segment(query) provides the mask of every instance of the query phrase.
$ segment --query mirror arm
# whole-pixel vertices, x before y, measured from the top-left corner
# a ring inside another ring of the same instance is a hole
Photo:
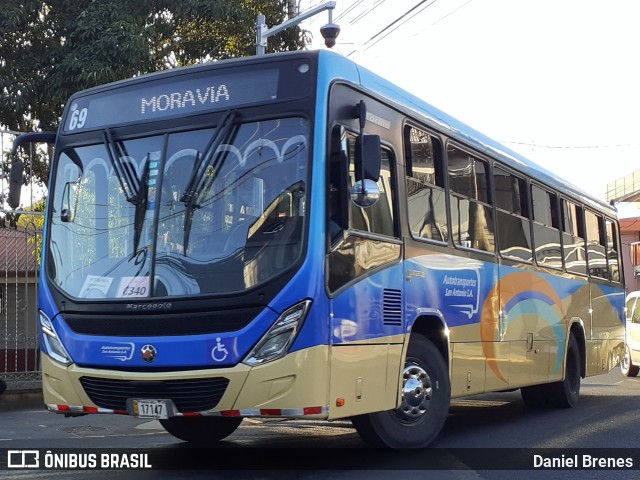
[[[48,131],[43,132],[34,132],[24,133],[19,135],[15,138],[13,142],[11,154],[15,155],[18,147],[26,143],[55,143],[56,137],[56,132]]]
[[[365,100],[361,100],[356,106],[357,115],[359,122],[359,134],[358,139],[360,155],[359,162],[360,160],[360,178],[356,178],[356,181],[363,181],[364,186],[365,172],[365,155],[363,154],[364,150],[364,130],[366,123],[366,114],[367,112]],[[366,190],[362,193],[366,193]]]
[[[9,176],[9,191],[7,199],[7,204],[14,209],[19,208],[22,185],[24,168],[24,163],[17,155],[17,148],[28,143],[36,143],[40,142],[47,143],[55,143],[56,137],[56,132],[31,132],[20,134],[14,139],[11,152],[11,164]]]

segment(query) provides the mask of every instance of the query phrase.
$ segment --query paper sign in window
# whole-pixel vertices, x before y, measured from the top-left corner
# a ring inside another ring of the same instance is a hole
[[[116,296],[119,298],[126,298],[147,297],[149,293],[149,277],[123,277],[120,282]]]

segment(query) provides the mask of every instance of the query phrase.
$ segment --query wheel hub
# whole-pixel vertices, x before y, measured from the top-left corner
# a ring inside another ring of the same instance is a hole
[[[426,371],[420,366],[416,364],[407,364],[403,372],[402,401],[400,406],[395,413],[407,422],[412,422],[416,421],[423,416],[426,412],[433,393],[433,388],[431,379]]]

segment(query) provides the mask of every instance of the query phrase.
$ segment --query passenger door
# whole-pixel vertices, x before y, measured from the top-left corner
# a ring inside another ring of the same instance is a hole
[[[335,85],[331,92],[330,116],[333,126],[330,132],[328,185],[327,189],[326,288],[330,298],[330,358],[331,364],[330,399],[340,399],[341,406],[332,410],[332,418],[336,418],[395,408],[399,392],[398,379],[402,362],[404,306],[402,295],[403,278],[402,249],[397,216],[397,183],[395,171],[396,157],[393,134],[395,112],[384,105],[345,85]],[[383,144],[380,177],[377,183],[380,193],[378,203],[364,209],[351,202],[350,192],[356,180],[356,141],[361,128],[354,117],[355,107],[362,100],[366,103],[367,119],[363,133],[370,135],[379,135]]]

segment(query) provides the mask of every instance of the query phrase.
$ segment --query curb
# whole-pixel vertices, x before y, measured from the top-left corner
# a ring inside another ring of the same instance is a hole
[[[35,390],[7,390],[2,394],[0,396],[0,412],[7,411],[16,410],[39,409],[37,408],[45,409],[45,407],[42,392],[40,389]]]

